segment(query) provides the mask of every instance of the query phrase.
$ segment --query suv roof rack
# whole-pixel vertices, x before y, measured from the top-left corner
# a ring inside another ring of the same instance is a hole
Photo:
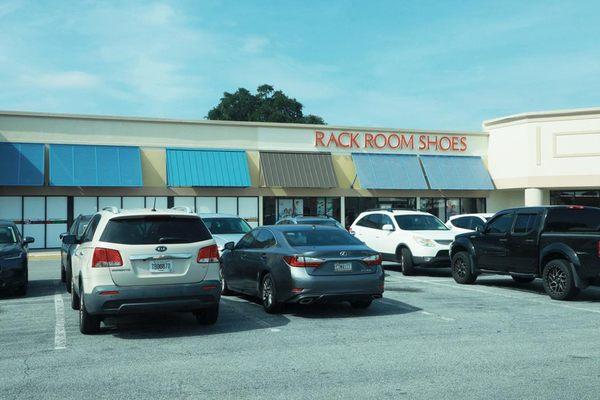
[[[119,209],[117,207],[113,206],[102,207],[102,211],[109,211],[115,214],[117,214],[119,213]]]
[[[191,208],[187,206],[177,206],[170,208],[171,210],[182,211],[189,214],[193,212]]]

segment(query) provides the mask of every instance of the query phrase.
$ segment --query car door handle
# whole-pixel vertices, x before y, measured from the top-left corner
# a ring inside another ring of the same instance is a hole
[[[501,238],[500,240],[499,238],[499,242],[504,243],[505,243],[509,240],[505,238]]]
[[[77,251],[75,254],[78,256],[82,256],[83,255],[83,251]]]
[[[525,239],[525,243],[533,243],[536,241],[533,239]]]
[[[267,255],[266,253],[262,253],[261,255],[261,259],[265,260],[267,259]]]

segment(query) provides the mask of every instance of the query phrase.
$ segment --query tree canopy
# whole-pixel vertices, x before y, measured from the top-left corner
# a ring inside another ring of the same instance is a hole
[[[320,117],[312,114],[306,115],[303,114],[303,105],[294,98],[290,98],[280,90],[275,90],[273,86],[265,84],[258,87],[256,94],[252,94],[250,91],[244,88],[239,88],[236,92],[232,93],[225,92],[218,105],[211,109],[206,117],[210,120],[221,120],[267,122],[295,123],[318,124],[325,124],[325,121]]]

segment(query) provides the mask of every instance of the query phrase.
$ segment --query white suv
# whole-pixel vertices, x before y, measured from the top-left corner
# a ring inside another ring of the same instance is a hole
[[[218,252],[215,242],[200,217],[185,210],[134,210],[120,211],[115,208],[107,208],[93,216],[82,236],[78,239],[73,235],[65,235],[65,242],[77,245],[72,258],[72,308],[79,311],[80,331],[85,334],[98,331],[103,316],[131,313],[167,311],[189,311],[194,313],[201,324],[213,324],[217,321],[221,291]]]
[[[389,261],[395,261],[401,264],[403,274],[408,275],[413,274],[415,266],[438,266],[449,267],[449,247],[454,239],[456,233],[445,226],[443,222],[431,214],[417,211],[397,210],[374,210],[361,213],[350,228],[350,233],[381,254],[383,259]]]

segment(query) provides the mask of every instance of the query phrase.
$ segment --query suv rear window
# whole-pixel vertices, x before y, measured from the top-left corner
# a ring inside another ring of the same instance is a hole
[[[363,243],[347,232],[343,230],[327,230],[312,229],[308,230],[299,230],[287,231],[281,232],[291,247],[304,246],[325,246],[348,245],[363,245]]]
[[[551,208],[548,212],[546,223],[545,231],[550,232],[596,232],[600,231],[600,209],[594,208]]]
[[[170,243],[191,243],[198,242],[210,239],[211,235],[200,218],[194,217],[170,216],[136,216],[132,217],[114,218],[109,220],[101,236],[100,241],[112,243],[135,245]]]

